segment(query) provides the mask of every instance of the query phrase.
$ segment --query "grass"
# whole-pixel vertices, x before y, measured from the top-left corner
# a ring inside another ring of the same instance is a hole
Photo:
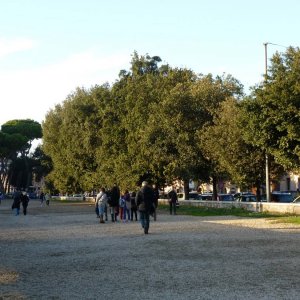
[[[287,215],[277,214],[265,212],[254,212],[248,211],[242,208],[234,208],[236,207],[228,208],[216,208],[200,206],[200,207],[187,206],[181,205],[177,210],[177,214],[182,215],[187,215],[204,217],[209,216],[235,216],[240,217],[263,218],[272,218],[276,222],[281,223],[300,224],[300,216],[296,215]],[[169,205],[159,205],[159,210],[165,212],[169,212]]]
[[[296,216],[293,215],[289,216],[282,216],[277,219],[274,220],[274,223],[286,223],[291,224],[300,225],[300,216]]]

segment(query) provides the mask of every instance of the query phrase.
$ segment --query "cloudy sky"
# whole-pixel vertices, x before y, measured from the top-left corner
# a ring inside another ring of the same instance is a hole
[[[234,75],[245,87],[245,91],[262,80],[264,69],[264,42],[270,42],[276,44],[267,46],[269,58],[276,51],[285,51],[284,46],[300,46],[299,25],[300,2],[295,0],[277,1],[205,0],[154,0],[150,1],[132,0],[0,0],[0,96],[1,102],[0,125],[12,119],[32,119],[39,122],[43,121],[47,112],[63,100],[78,87],[89,87],[107,82],[112,83],[116,80],[121,69],[128,69],[132,54],[135,50],[141,55],[159,55],[165,63],[169,63],[173,67],[182,67],[191,69],[197,73],[220,75],[224,73]]]

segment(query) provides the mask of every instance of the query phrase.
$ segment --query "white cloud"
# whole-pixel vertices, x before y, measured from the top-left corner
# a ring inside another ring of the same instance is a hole
[[[96,84],[101,84],[105,82],[112,82],[118,77],[118,72],[122,69],[128,69],[129,65],[130,56],[126,54],[99,55],[92,51],[72,55],[64,60],[53,65],[47,65],[39,68],[14,71],[6,71],[0,70],[0,90],[1,104],[0,125],[9,120],[16,119],[24,119],[29,118],[34,120],[40,122],[44,119],[46,113],[57,104],[62,102],[76,87],[90,87]]]
[[[30,39],[26,38],[13,38],[15,39],[0,38],[0,58],[10,54],[27,50],[34,48],[36,44],[36,42]]]

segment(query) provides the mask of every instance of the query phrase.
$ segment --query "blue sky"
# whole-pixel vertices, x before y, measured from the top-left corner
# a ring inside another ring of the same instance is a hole
[[[87,87],[117,80],[120,69],[128,69],[132,54],[135,50],[141,55],[148,54],[152,56],[157,55],[173,67],[182,67],[191,69],[197,73],[220,75],[224,73],[234,75],[244,86],[247,94],[249,87],[261,82],[264,71],[264,48],[263,43],[268,42],[288,46],[300,46],[299,21],[300,1],[292,0],[281,1],[271,0],[260,1],[212,0],[187,0],[183,1],[169,0],[138,1],[132,0],[0,0],[0,92],[1,102],[0,125],[9,120],[30,118],[39,122],[43,121],[46,113],[60,103],[77,87]],[[268,45],[269,58],[276,51],[285,51],[284,47]]]

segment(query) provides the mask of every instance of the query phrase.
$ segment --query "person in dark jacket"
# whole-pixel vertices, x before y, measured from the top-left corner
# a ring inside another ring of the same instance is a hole
[[[170,213],[171,216],[172,214],[172,210],[175,216],[176,214],[176,204],[178,200],[177,194],[173,186],[172,189],[169,193],[168,193]]]
[[[40,197],[40,204],[42,208],[45,199],[45,195],[43,191],[42,194],[41,192],[39,199]]]
[[[115,183],[110,192],[110,197],[108,201],[109,208],[112,222],[117,221],[117,219],[119,208],[120,190],[116,183]]]
[[[145,234],[148,234],[149,229],[150,225],[150,220],[149,216],[153,211],[154,206],[153,205],[153,191],[152,187],[150,187],[146,181],[143,181],[142,186],[140,190],[137,194],[136,197],[136,202],[140,215],[140,220]]]
[[[21,198],[21,194],[19,190],[18,190],[14,193],[13,198],[12,210],[14,211],[14,212],[16,216],[18,216],[20,211]]]
[[[98,195],[94,195],[95,210],[96,216],[98,218],[100,218],[99,213],[98,201],[96,201],[96,196]]]
[[[133,221],[133,217],[135,216],[135,221],[139,220],[137,218],[137,206],[135,200],[136,196],[136,192],[132,192],[131,195],[131,221]]]
[[[22,192],[21,197],[20,197],[23,209],[23,214],[26,215],[27,213],[27,209],[29,201],[29,198],[26,192],[24,192],[26,191]]]

